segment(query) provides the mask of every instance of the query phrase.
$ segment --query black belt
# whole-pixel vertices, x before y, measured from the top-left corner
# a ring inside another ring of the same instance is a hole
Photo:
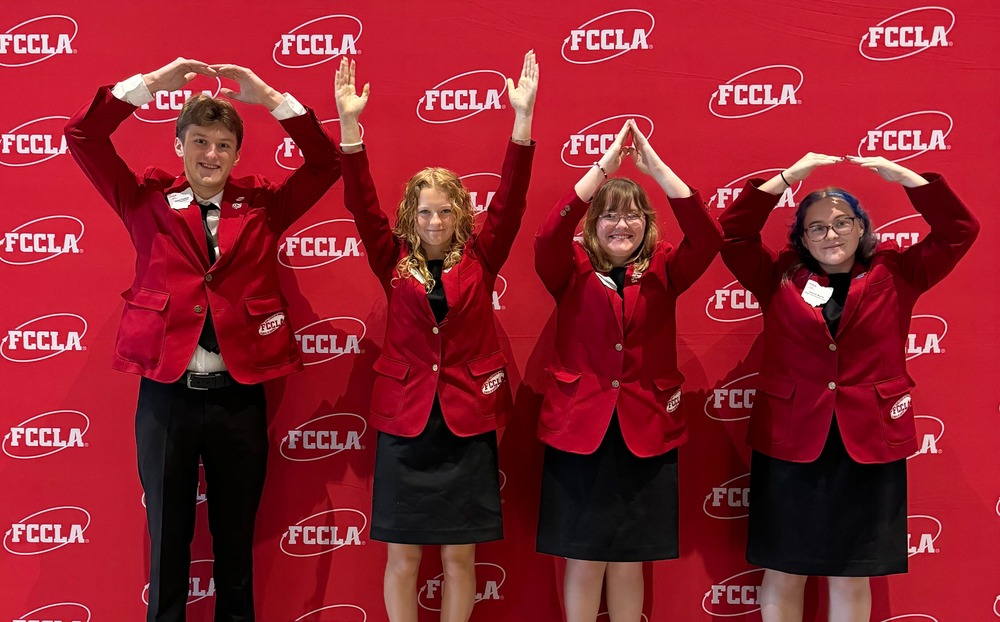
[[[178,382],[193,390],[206,390],[222,388],[238,384],[229,373],[225,371],[217,372],[200,372],[186,371]]]

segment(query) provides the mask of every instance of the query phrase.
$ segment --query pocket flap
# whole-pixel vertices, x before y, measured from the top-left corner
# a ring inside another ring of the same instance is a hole
[[[470,360],[467,363],[470,373],[474,376],[480,376],[503,369],[507,363],[506,359],[502,351],[498,351],[493,353]]]
[[[122,295],[125,300],[131,304],[138,307],[159,311],[163,311],[167,305],[170,295],[168,292],[162,292],[141,287],[138,291],[126,290]]]
[[[263,296],[244,299],[247,310],[251,315],[263,315],[283,311],[283,305],[279,294],[271,294]]]
[[[684,379],[676,376],[668,376],[670,377],[654,378],[653,383],[658,390],[666,392],[674,388],[679,388],[683,380]]]
[[[900,396],[908,392],[914,386],[910,379],[905,376],[900,376],[893,379],[880,382],[874,384],[875,389],[881,397],[886,399]]]
[[[373,368],[377,373],[402,381],[406,379],[410,364],[392,359],[381,355],[374,363]]]
[[[796,383],[793,381],[770,377],[760,376],[757,382],[758,389],[766,393],[782,399],[790,399],[794,393],[796,388]]]
[[[578,380],[583,375],[579,372],[569,370],[559,367],[554,367],[549,369],[549,372],[557,381],[569,384]]]

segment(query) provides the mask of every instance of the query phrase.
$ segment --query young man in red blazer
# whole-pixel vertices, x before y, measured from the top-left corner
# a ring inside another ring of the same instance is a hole
[[[71,117],[65,131],[69,150],[91,182],[124,222],[136,251],[136,277],[123,296],[126,302],[117,338],[113,368],[141,375],[136,418],[139,472],[144,490],[151,546],[148,622],[183,620],[188,593],[191,542],[194,529],[199,459],[203,462],[208,488],[209,526],[213,536],[216,620],[253,620],[252,550],[254,523],[264,481],[268,443],[262,382],[300,370],[301,362],[279,290],[275,258],[279,235],[325,193],[341,174],[335,148],[312,113],[290,95],[277,92],[248,69],[233,65],[215,65],[179,58],[158,70],[100,88],[94,100]],[[198,74],[234,79],[240,91],[221,90],[229,99],[268,107],[301,149],[306,162],[280,184],[259,176],[229,177],[240,156],[244,122],[226,99],[200,95],[187,100],[176,123],[175,151],[184,164],[181,176],[153,167],[137,175],[118,155],[109,137],[136,108],[153,100],[153,93],[180,89]]]

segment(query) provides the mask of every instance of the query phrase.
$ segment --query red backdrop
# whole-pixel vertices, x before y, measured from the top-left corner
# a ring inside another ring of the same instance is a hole
[[[921,451],[909,459],[910,573],[873,581],[875,621],[1000,620],[1000,485],[995,474],[997,435],[997,259],[991,180],[998,162],[998,5],[981,0],[949,0],[945,7],[889,0],[876,3],[836,1],[538,2],[472,3],[449,0],[400,3],[291,1],[264,8],[259,3],[174,1],[167,11],[150,3],[49,2],[6,4],[0,19],[0,178],[6,194],[0,202],[0,391],[0,491],[0,620],[120,621],[142,619],[148,559],[142,496],[135,468],[133,422],[137,377],[110,372],[113,341],[134,256],[123,227],[65,153],[61,125],[100,85],[159,67],[177,55],[250,66],[269,83],[311,105],[337,137],[331,85],[336,57],[346,51],[358,58],[360,79],[374,85],[363,123],[383,203],[394,206],[406,178],[423,166],[444,165],[464,176],[482,207],[494,187],[511,121],[502,77],[516,76],[524,50],[535,48],[542,68],[534,129],[538,147],[525,222],[495,293],[496,316],[516,364],[518,415],[500,439],[506,540],[479,548],[477,620],[559,620],[559,563],[533,552],[541,447],[533,438],[538,380],[551,346],[553,305],[532,270],[532,234],[550,205],[577,179],[627,117],[635,117],[665,160],[721,213],[750,175],[769,176],[809,151],[883,155],[920,171],[941,171],[984,222],[984,235],[951,277],[920,299],[908,346]],[[263,621],[357,622],[385,620],[380,589],[385,546],[368,538],[374,434],[364,419],[384,327],[385,301],[367,266],[338,184],[288,232],[280,254],[284,291],[308,366],[305,372],[269,386],[272,445],[256,548],[258,616]],[[756,589],[762,572],[744,562],[749,452],[743,441],[758,361],[759,308],[718,260],[678,304],[679,348],[692,441],[681,449],[681,560],[648,565],[646,611],[650,620],[757,620]],[[785,194],[764,235],[779,246],[797,200],[814,187],[835,183],[857,193],[887,237],[909,245],[928,233],[899,189],[847,165],[823,169]],[[152,163],[180,171],[172,146],[173,119],[187,93],[165,94],[124,124],[114,138],[122,155],[138,170]],[[265,110],[244,109],[249,128],[237,174],[256,172],[280,179],[301,157]],[[191,573],[189,620],[210,621],[214,597],[206,519],[201,505]],[[422,621],[436,619],[441,593],[441,566],[429,548],[419,582]],[[809,583],[807,620],[825,620],[822,582]],[[190,90],[217,92],[219,83],[199,77]],[[660,190],[642,178],[655,203],[666,206]],[[666,210],[667,235],[680,235]]]

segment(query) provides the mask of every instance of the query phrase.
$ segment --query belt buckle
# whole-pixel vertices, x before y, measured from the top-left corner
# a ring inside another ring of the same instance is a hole
[[[208,391],[213,387],[205,386],[196,386],[192,385],[192,379],[206,379],[212,376],[212,374],[195,372],[187,372],[186,374],[185,383],[188,388],[193,390]]]

